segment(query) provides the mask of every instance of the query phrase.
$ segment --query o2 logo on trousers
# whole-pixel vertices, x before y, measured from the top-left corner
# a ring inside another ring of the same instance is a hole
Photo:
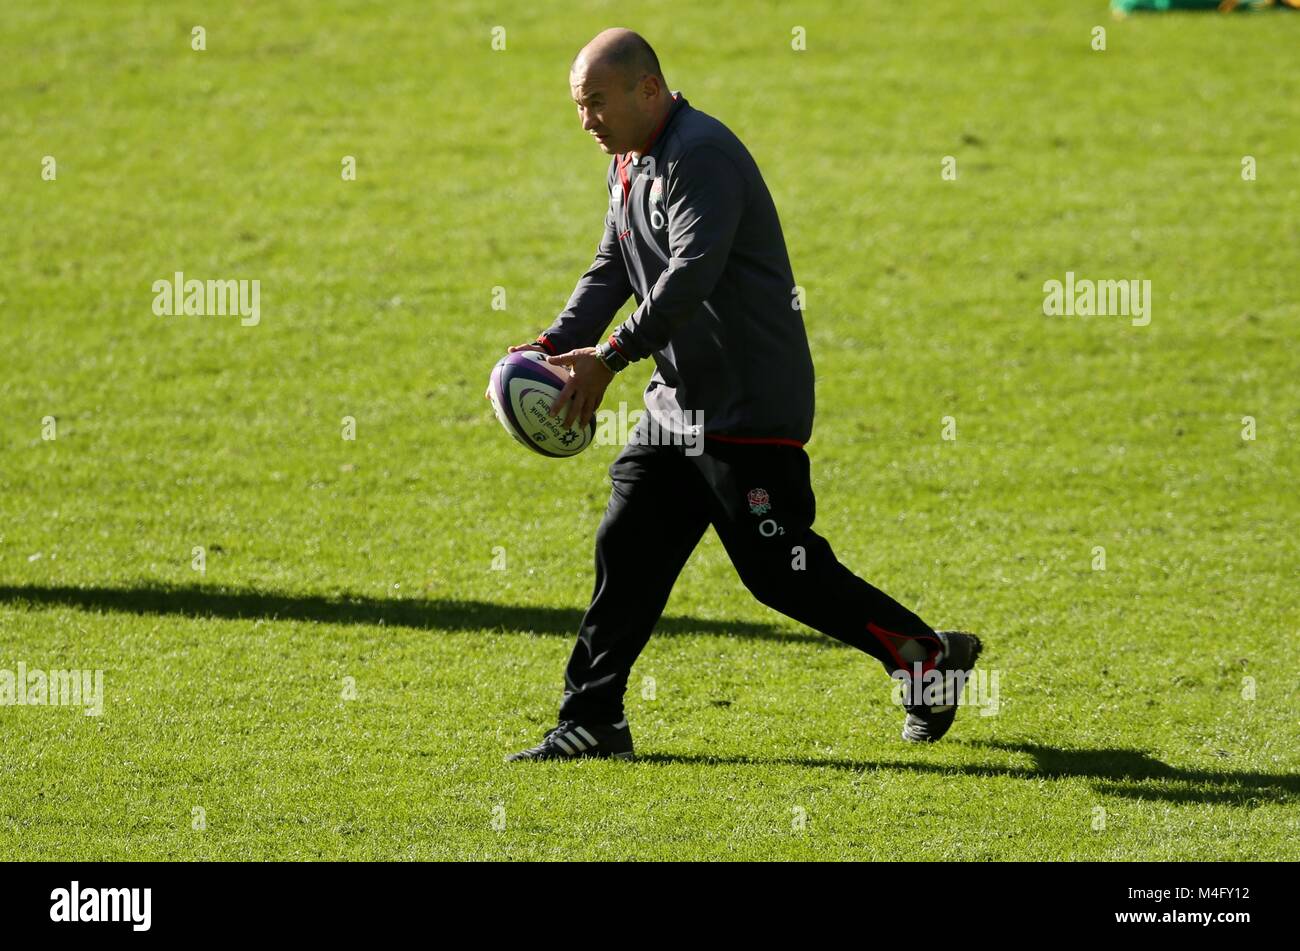
[[[765,516],[772,508],[772,501],[769,493],[764,488],[753,488],[746,493],[746,500],[751,514],[758,516]],[[758,524],[758,531],[762,537],[769,538],[786,533],[784,528],[771,518],[766,518]]]

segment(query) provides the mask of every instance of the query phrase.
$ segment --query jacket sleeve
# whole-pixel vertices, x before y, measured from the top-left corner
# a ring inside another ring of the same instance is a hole
[[[700,145],[675,162],[667,180],[666,211],[670,256],[669,263],[638,308],[611,336],[611,343],[630,361],[639,360],[666,346],[675,331],[697,313],[717,284],[727,263],[745,203],[745,183],[733,161],[714,145]]]
[[[578,348],[595,346],[605,329],[633,292],[619,245],[616,216],[612,204],[607,206],[604,230],[593,263],[580,278],[565,307],[548,330],[538,336],[538,342],[552,354],[563,353]]]

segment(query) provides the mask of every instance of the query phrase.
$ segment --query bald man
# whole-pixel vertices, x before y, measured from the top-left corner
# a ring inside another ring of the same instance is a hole
[[[608,471],[614,488],[596,537],[595,589],[567,667],[557,726],[547,731],[540,745],[509,755],[506,761],[633,756],[633,742],[622,704],[630,671],[660,617],[676,578],[708,526],[712,525],[745,585],[762,603],[874,657],[901,683],[905,740],[930,742],[943,736],[955,718],[962,685],[982,649],[978,637],[962,632],[939,632],[839,563],[827,542],[812,530],[815,506],[805,445],[811,435],[814,406],[813,369],[799,300],[776,208],[755,162],[733,132],[668,89],[653,48],[634,31],[613,29],[601,32],[578,53],[570,68],[569,84],[582,127],[610,157],[604,232],[593,263],[579,281],[564,310],[536,341],[510,350],[545,350],[549,363],[569,368],[571,378],[551,409],[569,425],[590,421],[615,373],[647,357],[657,366],[644,393],[647,411]],[[638,306],[603,342],[602,334],[630,296]]]

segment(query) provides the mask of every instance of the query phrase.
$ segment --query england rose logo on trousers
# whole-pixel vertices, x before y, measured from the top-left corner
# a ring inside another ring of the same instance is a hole
[[[755,488],[748,491],[747,497],[750,510],[754,515],[764,515],[771,509],[770,498],[766,490],[761,488]]]

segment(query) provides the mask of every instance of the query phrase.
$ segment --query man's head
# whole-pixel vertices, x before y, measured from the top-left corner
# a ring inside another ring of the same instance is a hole
[[[654,51],[639,34],[622,28],[612,28],[601,32],[582,48],[571,65],[569,83],[583,129],[597,139],[603,151],[609,154],[632,152],[641,148],[658,127],[670,104],[671,98]]]

